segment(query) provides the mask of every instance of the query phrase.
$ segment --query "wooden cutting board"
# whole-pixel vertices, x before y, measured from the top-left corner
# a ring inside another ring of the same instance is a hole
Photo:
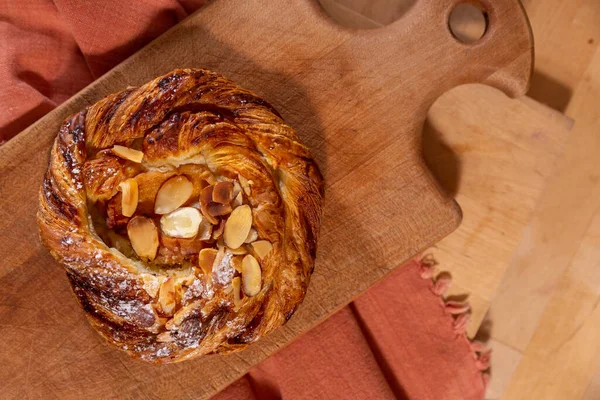
[[[378,30],[358,31],[341,28],[321,12],[316,3],[308,0],[266,1],[219,0],[201,10],[105,75],[0,149],[0,255],[4,261],[0,266],[0,379],[6,397],[112,398],[117,397],[203,398],[221,389],[250,368],[353,299],[402,262],[453,231],[461,221],[460,208],[441,190],[424,165],[420,151],[421,131],[429,106],[444,92],[462,83],[481,82],[495,86],[514,96],[525,92],[532,69],[532,40],[527,20],[517,0],[481,1],[488,14],[488,31],[477,43],[468,45],[455,41],[448,28],[448,15],[458,0],[419,0],[399,21]],[[308,145],[326,178],[326,203],[316,268],[306,300],[288,324],[243,352],[226,356],[211,356],[175,365],[155,366],[136,361],[108,346],[87,324],[63,273],[39,242],[35,222],[38,190],[47,161],[50,145],[63,118],[110,93],[143,82],[177,67],[203,67],[219,72],[270,101]]]

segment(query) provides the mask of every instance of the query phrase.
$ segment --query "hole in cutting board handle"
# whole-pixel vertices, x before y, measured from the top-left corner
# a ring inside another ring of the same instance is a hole
[[[480,7],[472,3],[460,3],[454,8],[450,14],[448,24],[450,31],[455,38],[462,43],[471,44],[480,40],[485,34],[488,29],[489,22],[487,13]]]

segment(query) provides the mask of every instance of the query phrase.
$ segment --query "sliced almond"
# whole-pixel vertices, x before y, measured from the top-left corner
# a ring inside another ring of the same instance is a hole
[[[244,246],[240,246],[240,247],[236,249],[232,249],[228,248],[227,250],[233,254],[234,255],[245,255],[247,252],[247,248]]]
[[[244,192],[247,196],[250,196],[251,194],[251,190],[249,182],[250,181],[243,176],[239,174],[238,173],[238,178],[241,186]]]
[[[210,248],[205,248],[200,251],[198,259],[199,266],[205,274],[209,275],[212,271],[212,267],[218,252],[216,249]]]
[[[139,258],[145,261],[151,261],[155,259],[159,243],[158,229],[151,219],[141,216],[136,216],[130,220],[127,226],[127,231],[129,239],[135,252]]]
[[[256,230],[252,228],[251,228],[249,233],[244,242],[245,243],[250,243],[256,241],[258,238],[258,234]]]
[[[160,286],[158,302],[161,308],[163,314],[167,316],[171,316],[175,313],[176,303],[175,281],[173,277],[169,277]]]
[[[222,247],[217,251],[217,253],[213,262],[212,268],[213,272],[217,266],[218,267],[221,262],[222,262],[225,255],[225,249],[226,248]]]
[[[212,202],[212,196],[214,189],[214,185],[210,185],[205,187],[204,187],[201,192],[199,200],[201,205],[203,204],[207,206]]]
[[[193,185],[184,175],[179,175],[171,178],[164,182],[158,191],[155,202],[154,211],[157,214],[166,214],[171,212],[182,206],[182,205],[188,201],[193,191]]]
[[[241,273],[242,272],[243,256],[239,255],[238,256],[234,256],[231,261],[231,264],[237,272]]]
[[[228,181],[217,182],[214,186],[214,189],[212,195],[212,201],[217,203],[224,204],[229,204],[232,198],[233,188],[233,184]]]
[[[235,273],[235,271],[231,264],[231,262],[233,255],[225,250],[227,248],[221,248],[218,253],[213,264],[212,275],[212,279],[215,284],[220,285],[225,287],[229,285]]]
[[[164,279],[164,277],[159,277],[149,274],[144,273],[144,274],[139,275],[143,282],[143,287],[150,297],[155,298],[158,293],[161,283]]]
[[[206,186],[201,192],[199,200],[200,200],[200,205],[203,216],[212,224],[215,225],[219,222],[217,218],[210,214],[209,210],[209,206],[212,202],[212,195],[214,186]]]
[[[210,185],[214,185],[216,182],[216,177],[211,173],[210,173],[203,177],[208,184]]]
[[[158,335],[157,336],[157,342],[164,343],[173,342],[174,340],[174,339],[170,334],[170,332],[163,332]]]
[[[244,257],[242,264],[242,275],[243,289],[246,296],[252,297],[259,293],[261,288],[262,282],[262,276],[260,265],[256,259],[251,255],[249,254]]]
[[[202,241],[210,240],[212,236],[213,225],[205,218],[203,218],[201,223],[200,224],[198,232],[198,239]]]
[[[238,181],[234,179],[233,184],[232,197],[235,198],[239,195],[238,194],[242,191],[242,189]]]
[[[137,208],[138,204],[138,185],[136,180],[132,178],[123,181],[119,184],[119,188],[122,193],[121,201],[122,215],[126,217],[131,217],[135,212]]]
[[[251,208],[247,205],[242,205],[233,210],[225,224],[224,235],[225,244],[232,249],[236,249],[242,245],[248,236],[252,225],[252,213]]]
[[[232,207],[228,204],[212,203],[208,205],[207,210],[208,214],[209,214],[214,217],[223,216],[228,214],[232,211]]]
[[[234,303],[235,307],[240,307],[241,303],[242,303],[241,292],[241,281],[240,277],[234,277],[232,281],[232,285],[234,298]]]
[[[136,163],[141,163],[144,155],[143,152],[123,146],[117,145],[113,145],[112,152],[119,157]]]
[[[202,218],[201,214],[196,208],[190,207],[182,207],[161,217],[160,223],[162,232],[172,237],[183,238],[191,238],[197,235]]]
[[[241,206],[243,203],[243,195],[241,191],[240,191],[235,198],[232,203],[232,208],[235,208]]]
[[[213,240],[217,240],[217,239],[221,238],[222,234],[223,234],[225,225],[225,221],[224,220],[220,220],[219,225],[213,229],[213,233],[212,236]]]
[[[263,260],[266,255],[272,250],[273,246],[269,241],[265,240],[260,240],[256,241],[251,244],[256,254],[259,258],[261,260]]]

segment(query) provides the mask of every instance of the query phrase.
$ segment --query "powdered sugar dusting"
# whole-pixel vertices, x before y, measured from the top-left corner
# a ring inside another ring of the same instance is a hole
[[[167,347],[162,347],[156,352],[156,356],[159,357],[165,357],[171,354],[172,352],[172,350]]]
[[[150,304],[145,304],[138,300],[119,300],[115,301],[102,296],[100,299],[101,303],[115,314],[129,322],[135,324],[140,324],[144,326],[151,326],[155,320],[154,310]]]
[[[128,282],[124,280],[119,282],[118,286],[120,290],[125,291],[128,287]]]
[[[196,278],[184,294],[183,299],[185,301],[195,298],[201,297],[203,294],[205,290],[203,283],[201,280]]]
[[[126,301],[118,303],[112,308],[118,316],[125,318],[129,317],[137,312],[141,307],[137,301]]]
[[[222,285],[226,285],[231,282],[235,272],[234,268],[231,264],[233,254],[229,252],[226,252],[221,261],[216,267],[213,267],[213,279],[215,283]]]
[[[214,296],[214,290],[213,285],[209,282],[207,282],[204,294],[204,297],[209,300],[213,298]]]
[[[231,320],[226,322],[226,325],[229,331],[227,337],[231,338],[239,334],[239,333],[245,326],[245,325],[241,319],[237,318],[233,320]]]

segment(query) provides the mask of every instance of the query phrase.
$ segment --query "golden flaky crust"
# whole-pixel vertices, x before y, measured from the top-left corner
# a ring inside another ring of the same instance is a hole
[[[42,242],[65,268],[73,289],[94,328],[110,342],[137,358],[157,363],[174,362],[205,354],[239,350],[285,323],[303,300],[314,265],[323,194],[323,182],[317,166],[294,132],[268,103],[218,74],[198,69],[174,70],[138,88],[130,88],[106,97],[87,109],[71,116],[64,121],[52,149],[49,165],[40,191],[38,221]],[[140,148],[144,154],[144,161],[135,167],[149,173],[186,167],[193,176],[195,164],[215,175],[231,179],[241,176],[253,184],[247,200],[252,209],[253,225],[260,237],[272,243],[274,248],[262,262],[262,288],[256,296],[246,298],[239,308],[235,307],[230,288],[231,276],[180,276],[168,269],[151,269],[137,258],[128,256],[104,243],[93,222],[92,205],[118,195],[118,183],[132,173],[118,158],[105,156],[115,144]],[[178,308],[174,316],[166,317],[159,311],[157,291],[152,288],[174,273]]]

